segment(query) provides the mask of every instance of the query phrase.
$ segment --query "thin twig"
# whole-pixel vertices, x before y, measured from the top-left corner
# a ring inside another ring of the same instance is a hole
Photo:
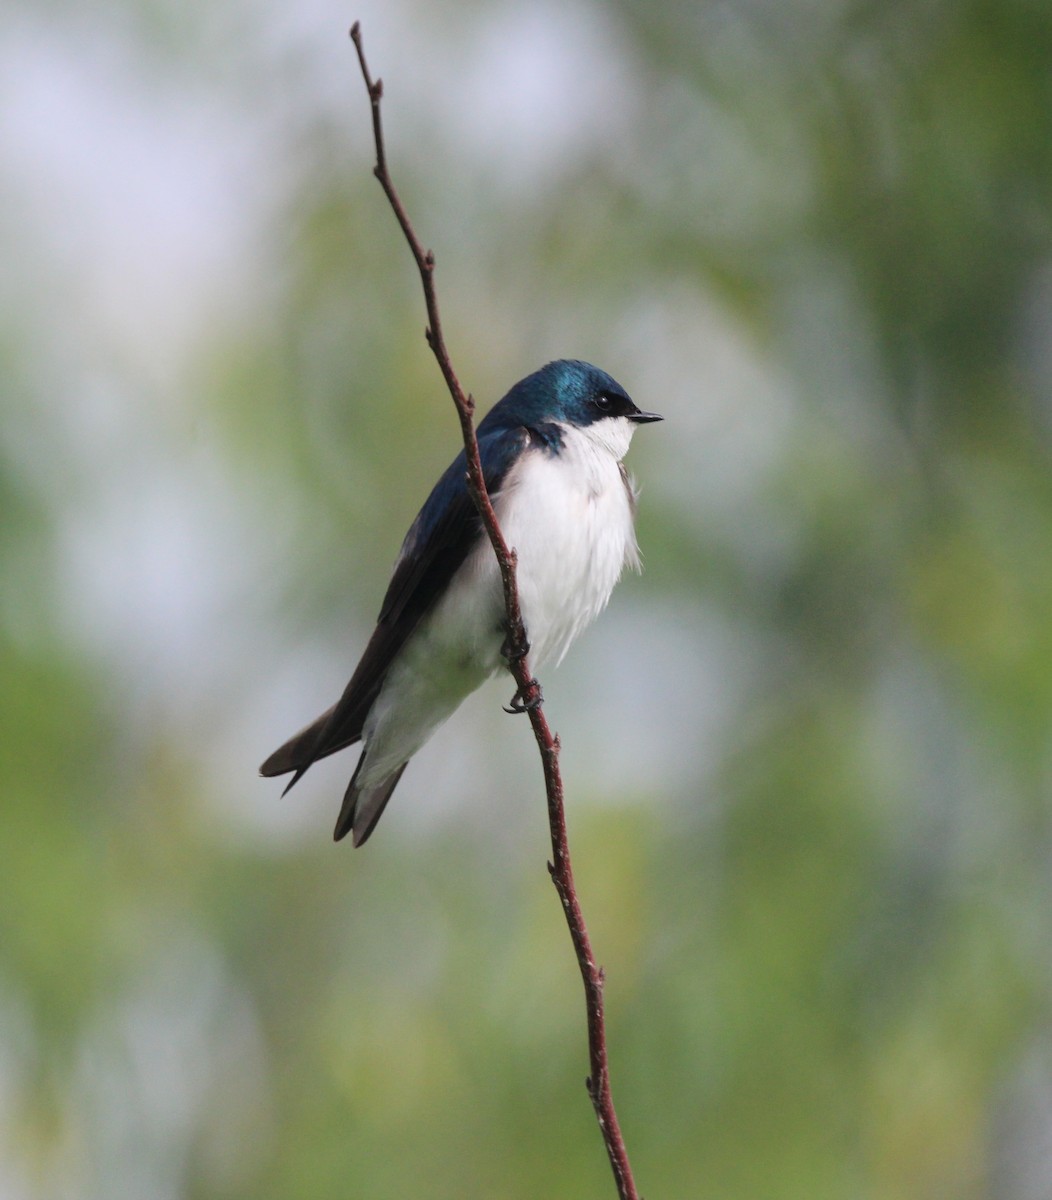
[[[364,54],[359,23],[355,22],[350,31],[370,100],[376,157],[374,170],[409,245],[421,277],[428,320],[425,337],[434,354],[451,395],[460,420],[467,463],[468,489],[493,546],[503,581],[508,631],[508,665],[517,687],[517,699],[528,712],[541,756],[545,781],[553,859],[547,866],[562,905],[583,981],[586,1001],[590,1075],[586,1082],[614,1174],[620,1200],[639,1200],[611,1093],[608,1068],[603,999],[604,972],[595,962],[585,922],[575,889],[566,828],[559,757],[560,743],[549,727],[543,708],[540,684],[532,677],[527,658],[528,646],[516,581],[516,556],[503,537],[485,482],[473,420],[474,401],[463,389],[454,370],[443,337],[434,282],[435,256],[420,243],[391,179],[387,165],[381,117],[382,81],[372,79]]]

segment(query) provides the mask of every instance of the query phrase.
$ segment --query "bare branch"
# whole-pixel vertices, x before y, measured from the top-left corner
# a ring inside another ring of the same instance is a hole
[[[586,1002],[590,1073],[586,1083],[614,1174],[620,1200],[639,1200],[611,1094],[607,1056],[603,998],[604,972],[596,963],[574,884],[563,804],[564,793],[559,763],[560,740],[552,732],[543,711],[541,687],[527,665],[528,644],[517,590],[515,553],[505,542],[485,483],[473,421],[474,401],[462,388],[445,345],[434,283],[434,254],[423,249],[388,171],[381,115],[382,81],[372,79],[364,53],[359,23],[355,22],[350,31],[370,100],[376,157],[374,172],[390,204],[413,255],[421,277],[428,320],[425,336],[443,375],[460,420],[467,463],[468,489],[494,549],[502,577],[507,617],[509,669],[515,680],[520,708],[528,712],[541,757],[546,789],[553,860],[547,865],[562,905],[583,981]]]

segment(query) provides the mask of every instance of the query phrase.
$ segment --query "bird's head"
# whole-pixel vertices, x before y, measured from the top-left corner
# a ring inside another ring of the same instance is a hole
[[[507,420],[532,426],[552,425],[579,429],[605,446],[619,458],[624,455],[636,425],[662,420],[658,414],[641,411],[630,398],[624,388],[609,375],[591,364],[577,360],[556,360],[516,384],[495,409]]]

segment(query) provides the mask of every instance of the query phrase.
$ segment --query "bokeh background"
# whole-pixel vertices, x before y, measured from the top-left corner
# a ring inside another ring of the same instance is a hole
[[[391,165],[425,241],[436,249],[447,337],[462,377],[485,409],[516,379],[555,356],[593,359],[667,422],[641,431],[632,450],[646,565],[545,685],[549,716],[562,735],[577,878],[607,983],[614,1089],[641,1190],[654,1199],[1046,1200],[1052,1193],[1052,842],[1052,11],[1043,0],[726,0],[722,2],[407,0],[296,3],[12,0],[0,20],[0,779],[0,1196],[38,1198],[606,1197],[614,1192],[588,1102],[581,985],[550,881],[540,772],[526,723],[502,715],[508,680],[484,688],[411,766],[376,836],[361,853],[329,840],[353,753],[317,766],[287,799],[255,773],[264,755],[336,697],[368,636],[402,532],[459,443],[455,418],[425,344],[418,280],[372,173],[369,113],[346,29],[359,17],[385,99]]]

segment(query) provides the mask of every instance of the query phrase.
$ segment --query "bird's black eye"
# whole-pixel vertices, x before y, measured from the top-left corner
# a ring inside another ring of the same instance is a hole
[[[613,397],[609,394],[604,392],[597,395],[593,402],[595,407],[602,413],[608,413],[612,411],[614,406],[614,402]]]

